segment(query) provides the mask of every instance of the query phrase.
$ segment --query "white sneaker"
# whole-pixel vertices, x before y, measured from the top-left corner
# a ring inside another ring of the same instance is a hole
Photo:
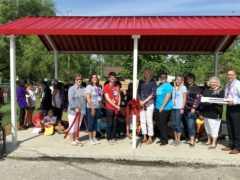
[[[108,144],[112,145],[115,144],[111,141],[113,140],[108,140]]]
[[[96,145],[95,141],[91,139],[92,140],[90,140],[87,142],[91,145]]]
[[[95,137],[93,140],[95,143],[96,144],[100,144],[100,143]]]
[[[111,140],[113,144],[116,144],[116,140],[114,139]]]

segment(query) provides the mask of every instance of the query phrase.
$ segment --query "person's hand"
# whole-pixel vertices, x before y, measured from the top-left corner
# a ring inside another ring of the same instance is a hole
[[[116,105],[118,106],[115,106],[116,109],[120,110],[120,106]]]
[[[140,101],[140,106],[143,107],[145,103],[145,101]]]
[[[80,111],[80,109],[79,108],[75,108],[75,113],[81,112]]]
[[[159,112],[161,113],[163,111],[164,107],[160,107]]]
[[[96,112],[94,108],[93,108],[91,112],[91,116],[92,114],[93,118],[96,114]]]
[[[184,114],[184,109],[181,109],[180,112],[180,114]]]
[[[195,114],[195,109],[191,109],[191,113],[192,115]]]
[[[228,105],[231,105],[229,106],[234,105],[234,101],[232,100],[231,99],[228,103]]]

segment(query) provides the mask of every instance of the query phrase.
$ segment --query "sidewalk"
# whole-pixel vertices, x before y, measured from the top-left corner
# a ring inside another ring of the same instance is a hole
[[[56,134],[52,136],[36,135],[31,134],[32,128],[24,131],[18,131],[18,146],[14,148],[11,145],[11,134],[7,138],[8,144],[7,142],[8,157],[13,158],[22,158],[26,159],[30,158],[55,158],[59,159],[70,158],[74,158],[82,160],[91,160],[125,161],[135,163],[139,163],[143,162],[148,163],[156,163],[178,165],[178,164],[191,165],[201,165],[205,166],[214,165],[227,165],[240,166],[240,155],[231,155],[226,152],[220,151],[223,145],[219,143],[215,150],[208,150],[206,146],[199,143],[193,148],[189,148],[187,144],[183,143],[180,147],[175,147],[171,145],[167,145],[163,147],[156,143],[156,141],[151,145],[139,144],[136,150],[132,150],[131,140],[128,139],[118,140],[116,145],[109,145],[105,139],[99,141],[102,143],[98,145],[90,145],[86,142],[88,138],[86,133],[81,132],[81,139],[84,142],[82,146],[71,146],[68,138],[64,140],[63,135]],[[225,143],[227,142],[220,142]]]

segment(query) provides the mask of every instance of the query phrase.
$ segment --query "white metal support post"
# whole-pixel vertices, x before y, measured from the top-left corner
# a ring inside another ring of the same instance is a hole
[[[11,87],[10,85],[11,91],[11,125],[12,137],[12,144],[15,145],[17,144],[17,122],[16,100],[16,50],[15,37],[16,36],[12,35],[10,37],[9,35],[10,41],[10,75]]]
[[[133,49],[133,99],[137,99],[137,76],[138,60],[138,40],[140,37],[140,35],[134,35],[132,36],[134,44]],[[133,115],[132,120],[132,148],[135,149],[136,149],[136,115]]]
[[[57,79],[58,79],[58,51],[56,46],[52,40],[50,36],[46,35],[45,36],[47,40],[51,46],[54,52],[54,78]]]

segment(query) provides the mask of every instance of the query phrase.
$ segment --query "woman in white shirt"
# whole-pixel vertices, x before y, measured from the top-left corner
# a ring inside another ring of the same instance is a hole
[[[27,106],[27,109],[25,117],[25,126],[30,126],[28,125],[32,124],[32,118],[33,112],[35,108],[36,101],[36,97],[34,91],[32,89],[32,85],[33,84],[29,83],[26,86],[27,95],[26,93]]]
[[[86,89],[87,107],[88,126],[89,142],[89,144],[93,145],[101,143],[96,139],[97,125],[98,119],[100,119],[101,112],[102,98],[102,89],[99,83],[98,75],[94,74],[89,78],[89,85],[87,85]]]

